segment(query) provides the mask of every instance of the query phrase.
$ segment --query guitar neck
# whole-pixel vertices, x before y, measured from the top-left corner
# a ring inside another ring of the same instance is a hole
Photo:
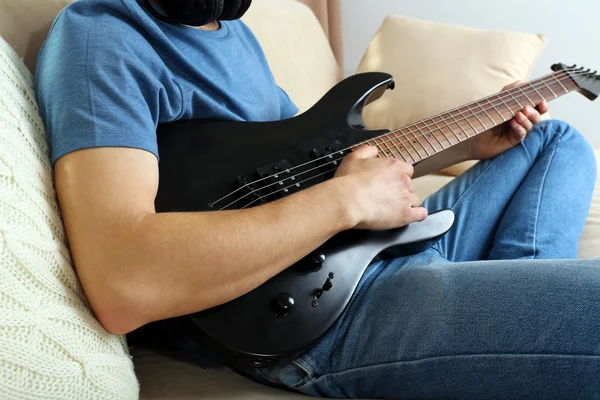
[[[510,120],[528,104],[535,107],[544,100],[550,101],[576,90],[578,86],[573,79],[561,70],[538,79],[435,116],[415,123],[367,141],[365,144],[378,147],[380,151],[380,157],[394,157],[410,163],[415,164],[438,153],[463,142]]]

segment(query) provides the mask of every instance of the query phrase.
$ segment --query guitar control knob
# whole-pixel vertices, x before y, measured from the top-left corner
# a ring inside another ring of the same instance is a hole
[[[293,307],[295,303],[295,301],[291,294],[287,293],[280,293],[274,300],[272,304],[273,310],[278,317],[283,317],[287,316]]]
[[[324,254],[320,253],[312,253],[309,257],[310,263],[310,267],[312,272],[316,272],[320,270],[324,261],[325,261],[326,257]]]

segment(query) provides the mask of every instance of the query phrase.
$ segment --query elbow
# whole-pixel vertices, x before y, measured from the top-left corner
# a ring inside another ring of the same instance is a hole
[[[121,335],[129,333],[139,328],[148,322],[141,310],[147,309],[142,303],[143,296],[137,295],[132,281],[127,281],[126,277],[120,276],[105,270],[101,277],[97,276],[90,279],[81,278],[82,284],[86,297],[94,315],[106,331],[114,334]]]
[[[106,307],[101,307],[93,309],[96,317],[105,330],[112,334],[121,335],[130,333],[144,325],[134,314],[113,310]]]

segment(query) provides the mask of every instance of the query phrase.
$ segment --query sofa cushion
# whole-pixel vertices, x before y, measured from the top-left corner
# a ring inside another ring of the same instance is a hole
[[[59,11],[75,0],[0,0],[0,36],[6,40],[14,49],[20,57],[24,59],[25,64],[30,71],[34,72],[40,48],[48,33],[53,22]]]
[[[314,14],[308,7],[301,3],[293,0],[254,0],[251,8],[243,19],[249,26],[257,37],[264,50],[277,82],[290,96],[299,108],[301,112],[306,110],[313,105],[332,87],[341,79],[340,70],[329,42],[319,22]]]
[[[518,80],[526,80],[546,43],[545,37],[541,35],[475,29],[390,15],[384,22],[370,44],[359,67],[358,72],[380,71],[392,74],[396,82],[396,90],[389,92],[381,99],[368,106],[365,111],[365,121],[370,128],[400,128],[423,119],[498,92],[505,86]],[[444,171],[455,176],[473,163],[468,163]]]
[[[581,237],[579,243],[579,258],[589,258],[600,257],[600,149],[595,150],[595,151],[598,172],[596,185],[593,194],[592,202],[589,214]]]
[[[94,317],[88,306],[72,264],[53,186],[53,179],[45,129],[36,103],[32,76],[17,55],[4,40],[0,38],[0,359],[0,397],[14,399],[92,399],[136,399],[138,394],[138,385],[124,338],[107,333]]]

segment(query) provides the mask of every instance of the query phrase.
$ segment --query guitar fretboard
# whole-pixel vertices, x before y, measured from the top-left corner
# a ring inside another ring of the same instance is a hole
[[[450,111],[418,122],[367,141],[366,144],[378,147],[380,151],[379,157],[393,157],[414,164],[508,121],[512,118],[528,104],[535,107],[544,100],[549,101],[562,96],[578,88],[577,84],[563,70],[554,73],[514,88],[499,93]]]

